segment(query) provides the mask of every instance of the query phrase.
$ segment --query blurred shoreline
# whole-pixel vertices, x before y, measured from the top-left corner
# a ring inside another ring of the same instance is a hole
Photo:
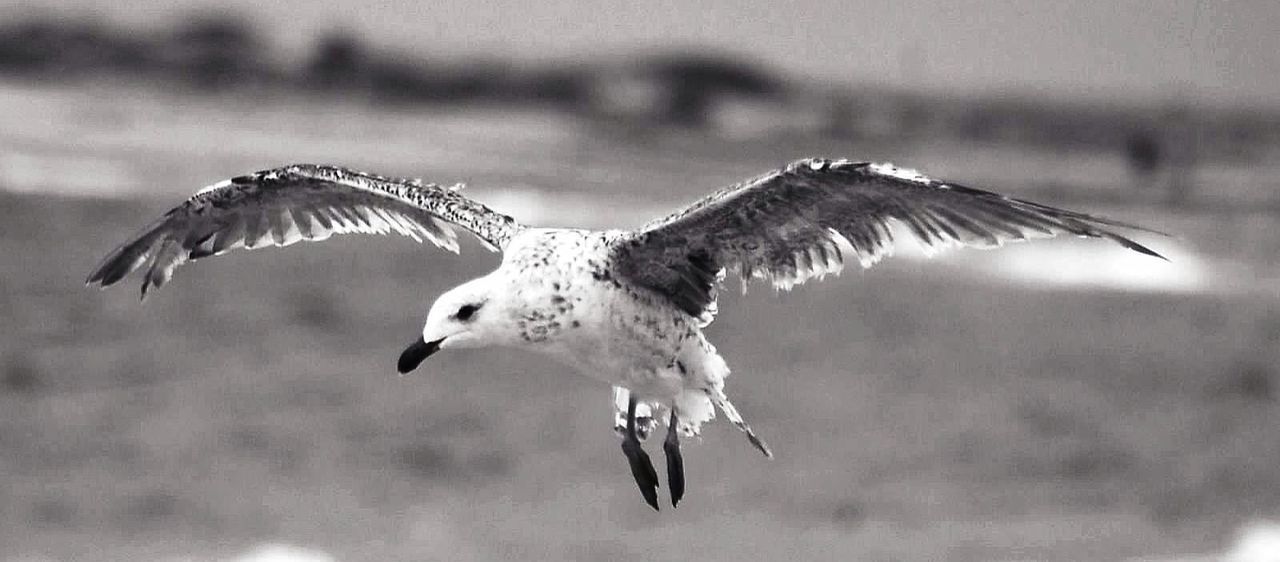
[[[1003,92],[950,94],[885,87],[870,81],[843,86],[799,77],[737,52],[691,47],[638,50],[630,56],[584,54],[580,60],[536,63],[501,57],[428,56],[411,50],[373,46],[346,31],[319,33],[309,53],[299,61],[283,57],[273,37],[251,18],[226,13],[198,15],[157,28],[125,28],[89,21],[22,16],[0,25],[0,76],[52,84],[67,84],[106,79],[153,85],[160,89],[206,95],[299,95],[305,98],[336,98],[387,107],[452,107],[481,104],[549,110],[631,127],[726,131],[730,134],[793,133],[869,139],[874,137],[941,138],[1065,147],[1121,148],[1130,134],[1159,132],[1171,126],[1194,128],[1205,149],[1220,157],[1261,145],[1280,145],[1280,106],[1215,106],[1212,99],[1170,97],[1164,100],[1079,100]],[[752,125],[730,113],[752,112]]]

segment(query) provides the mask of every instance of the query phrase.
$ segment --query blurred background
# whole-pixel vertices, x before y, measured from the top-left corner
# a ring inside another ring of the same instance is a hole
[[[1273,2],[827,1],[583,2],[343,1],[0,2],[0,560],[845,559],[886,560],[1218,560],[1277,560],[1280,510],[1280,179],[1280,4]],[[925,259],[909,244],[876,268],[779,294],[766,287],[726,292],[709,335],[735,370],[728,392],[780,458],[764,462],[728,424],[713,425],[686,453],[690,490],[680,508],[654,513],[640,499],[612,433],[609,391],[544,358],[513,350],[441,353],[411,377],[396,377],[392,364],[440,291],[496,267],[497,257],[470,243],[459,257],[405,240],[356,236],[192,264],[142,306],[133,283],[99,294],[81,283],[104,253],[200,187],[224,178],[295,162],[329,163],[441,183],[468,182],[469,195],[532,225],[635,227],[715,189],[809,155],[892,162],[962,183],[1145,225],[1175,235],[1137,237],[1172,260],[1164,264],[1098,241],[1055,240]]]

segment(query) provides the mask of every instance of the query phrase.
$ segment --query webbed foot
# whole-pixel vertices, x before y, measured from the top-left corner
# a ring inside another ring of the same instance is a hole
[[[663,447],[667,462],[668,481],[670,490],[672,506],[677,507],[685,492],[684,468],[677,430],[677,417],[673,407],[671,414],[668,431]]]
[[[636,400],[633,396],[629,401],[627,420],[627,432],[622,442],[622,449],[628,460],[632,475],[636,482],[646,502],[655,510],[659,510],[657,496],[658,478],[654,467],[649,457],[642,447],[636,432],[636,421],[635,416]]]

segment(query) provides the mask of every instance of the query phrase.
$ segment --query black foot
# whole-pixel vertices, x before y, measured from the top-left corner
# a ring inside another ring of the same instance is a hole
[[[646,502],[655,510],[659,510],[657,495],[658,480],[655,469],[647,453],[643,450],[639,441],[632,435],[622,441],[622,449],[628,460],[632,474]]]
[[[664,451],[667,462],[668,481],[670,490],[672,506],[676,507],[684,495],[685,487],[683,459],[678,438],[676,413],[672,410],[667,436],[664,442]]]
[[[658,479],[652,463],[647,453],[643,450],[637,434],[635,411],[637,404],[637,400],[634,395],[629,399],[627,418],[627,433],[622,442],[622,449],[628,460],[633,477],[646,501],[654,510],[659,510],[657,495]]]

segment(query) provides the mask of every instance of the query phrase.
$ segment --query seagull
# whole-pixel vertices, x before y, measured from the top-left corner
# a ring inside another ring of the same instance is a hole
[[[182,263],[232,251],[323,240],[342,233],[395,233],[458,252],[455,226],[468,231],[503,258],[496,270],[444,292],[431,305],[421,332],[399,356],[397,371],[407,373],[441,350],[503,345],[545,353],[613,387],[614,426],[634,479],[646,503],[658,510],[658,474],[641,443],[662,423],[668,427],[663,444],[671,504],[676,507],[686,491],[680,439],[696,436],[720,411],[767,458],[773,455],[726,396],[724,386],[731,369],[702,331],[716,316],[717,295],[729,271],[747,283],[758,278],[782,290],[841,271],[846,255],[868,268],[894,250],[895,223],[929,251],[955,246],[994,248],[1008,242],[1066,234],[1110,240],[1138,253],[1166,259],[1114,229],[1161,233],[1134,225],[1039,204],[936,179],[890,164],[809,158],[712,193],[680,211],[630,231],[528,227],[461,194],[462,184],[448,186],[371,174],[336,166],[297,164],[232,178],[207,186],[107,255],[87,278],[86,285],[111,286],[135,270],[143,269],[141,295],[164,285]]]

